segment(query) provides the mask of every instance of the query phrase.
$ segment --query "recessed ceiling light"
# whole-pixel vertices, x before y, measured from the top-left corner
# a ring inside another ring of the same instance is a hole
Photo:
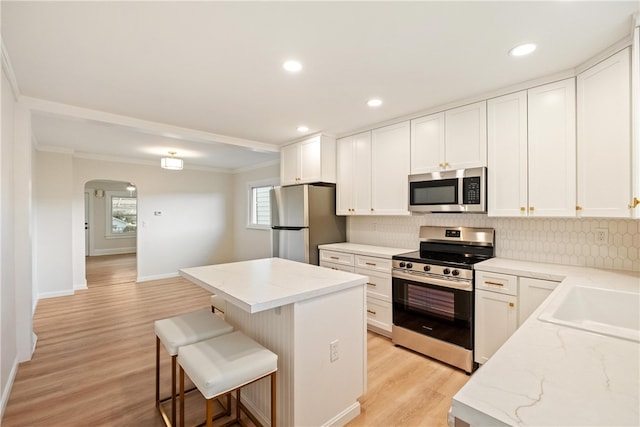
[[[527,43],[525,44],[519,45],[513,48],[508,52],[512,56],[524,56],[529,54],[536,50],[537,46],[533,43]]]
[[[307,126],[301,125],[302,126],[298,126],[297,130],[300,132],[304,133],[305,132],[309,131],[309,128]]]
[[[300,62],[293,60],[289,60],[283,63],[283,67],[286,71],[293,72],[298,72],[302,69],[302,65]]]
[[[381,105],[382,105],[382,100],[378,99],[370,99],[367,103],[368,106],[373,107],[377,107]]]

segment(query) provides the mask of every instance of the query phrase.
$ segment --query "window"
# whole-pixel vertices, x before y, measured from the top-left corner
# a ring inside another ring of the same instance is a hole
[[[249,197],[248,228],[269,229],[271,225],[270,210],[270,191],[274,186],[273,182],[265,182],[249,183]]]
[[[137,198],[131,195],[127,192],[115,192],[107,191],[106,206],[107,210],[106,214],[107,222],[106,227],[107,233],[107,237],[132,237],[136,235],[137,225]]]

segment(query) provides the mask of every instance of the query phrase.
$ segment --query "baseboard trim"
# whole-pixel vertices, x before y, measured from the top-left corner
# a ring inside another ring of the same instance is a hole
[[[53,298],[62,296],[66,296],[73,295],[74,291],[72,290],[70,291],[58,291],[52,292],[38,293],[37,298],[38,296],[38,300],[41,299]]]
[[[165,274],[149,276],[138,276],[136,280],[136,282],[143,282],[155,280],[156,280],[179,277],[179,273],[169,273]]]
[[[7,379],[7,381],[2,391],[2,398],[0,404],[0,420],[2,420],[10,394],[17,372],[18,366],[18,360],[16,355],[13,362],[12,368]]]
[[[358,416],[361,412],[361,407],[360,402],[357,401],[351,405],[344,410],[326,423],[322,426],[340,427],[344,426],[349,422]]]
[[[73,286],[74,291],[80,290],[84,290],[88,289],[86,280],[85,279],[84,283],[78,284],[74,284],[74,288]]]
[[[112,255],[125,254],[136,253],[137,247],[128,247],[126,248],[103,249],[92,249],[90,256],[97,256]]]

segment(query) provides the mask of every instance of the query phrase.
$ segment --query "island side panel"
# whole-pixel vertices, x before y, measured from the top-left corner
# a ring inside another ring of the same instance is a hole
[[[282,426],[295,426],[294,420],[293,375],[294,377],[293,344],[293,305],[288,305],[252,314],[234,305],[227,303],[225,315],[225,320],[233,326],[278,355],[277,392],[277,425]],[[242,401],[258,418],[261,423],[266,426],[270,425],[270,384],[268,378],[242,388]]]
[[[366,337],[365,286],[363,285],[320,297],[299,302],[294,304],[294,362],[295,370],[294,381],[295,418],[292,425],[304,426],[343,425],[360,413],[360,405],[357,399],[365,393],[366,383]],[[337,342],[337,359],[331,361],[331,346],[332,342]]]

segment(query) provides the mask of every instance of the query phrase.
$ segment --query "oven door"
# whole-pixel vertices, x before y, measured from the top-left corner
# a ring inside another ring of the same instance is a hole
[[[393,277],[392,282],[393,304],[393,324],[431,337],[457,345],[472,350],[472,343],[473,292],[429,283],[429,279],[420,277],[419,282],[405,278]]]

